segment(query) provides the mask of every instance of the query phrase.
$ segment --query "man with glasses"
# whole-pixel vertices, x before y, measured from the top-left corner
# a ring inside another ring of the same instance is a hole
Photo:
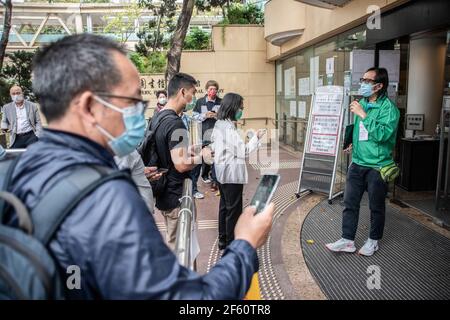
[[[329,250],[336,252],[356,252],[354,241],[358,224],[360,204],[363,194],[367,189],[371,216],[371,224],[369,237],[358,253],[365,256],[372,256],[378,249],[378,241],[382,238],[385,221],[385,200],[388,190],[388,184],[382,177],[380,172],[382,168],[390,166],[394,163],[392,152],[395,145],[396,135],[399,119],[399,110],[387,96],[387,90],[389,82],[387,70],[383,68],[369,68],[361,80],[360,93],[363,98],[350,104],[350,110],[354,115],[354,125],[352,143],[345,152],[352,152],[352,163],[348,169],[344,197],[344,206],[342,226],[342,239],[326,245]]]
[[[264,243],[270,230],[274,207],[270,206],[264,212],[254,216],[255,210],[251,208],[245,210],[236,229],[236,238],[224,256],[208,274],[201,276],[179,264],[176,257],[164,242],[152,216],[134,184],[128,179],[114,179],[103,183],[83,198],[68,214],[59,226],[47,246],[63,275],[69,266],[78,266],[80,270],[80,289],[66,290],[66,298],[89,299],[238,299],[243,298],[258,267],[256,248]],[[39,141],[30,146],[20,158],[13,173],[10,191],[22,200],[31,212],[46,192],[81,166],[94,166],[117,170],[113,156],[123,157],[133,152],[144,136],[146,125],[144,115],[146,102],[142,101],[139,74],[122,47],[113,40],[90,34],[80,34],[63,38],[51,44],[36,54],[33,67],[33,89],[41,105],[48,124]],[[193,93],[191,89],[175,91],[180,103],[189,100]],[[189,158],[185,149],[179,148],[177,156],[185,160]],[[15,225],[10,217],[7,224]]]

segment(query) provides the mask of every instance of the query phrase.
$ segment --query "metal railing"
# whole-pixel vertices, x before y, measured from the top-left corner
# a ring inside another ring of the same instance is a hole
[[[175,249],[175,253],[180,263],[184,266],[193,270],[196,270],[196,265],[195,258],[192,251],[194,238],[193,237],[194,229],[196,218],[196,208],[194,199],[192,193],[192,179],[184,179],[183,192],[180,200],[181,204],[179,213]]]

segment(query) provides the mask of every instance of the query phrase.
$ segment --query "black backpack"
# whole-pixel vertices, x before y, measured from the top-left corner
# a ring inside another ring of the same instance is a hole
[[[18,156],[7,155],[0,162],[0,300],[23,299],[63,299],[65,290],[69,290],[63,282],[62,272],[47,249],[50,242],[55,233],[68,214],[74,209],[79,202],[99,186],[107,181],[115,179],[125,179],[133,183],[128,172],[115,170],[110,168],[99,166],[77,165],[68,177],[56,183],[42,198],[30,214],[24,204],[13,194],[6,191],[9,185],[14,168],[18,161]],[[19,228],[15,228],[4,224],[5,213],[12,207],[17,215]]]
[[[179,119],[179,116],[169,111],[162,110],[157,113],[156,114],[149,123],[146,132],[146,134],[141,145],[137,149],[142,159],[145,166],[156,166],[159,168],[168,168],[169,164],[162,159],[159,155],[157,150],[156,139],[156,133],[159,127],[163,124],[175,119]],[[167,183],[167,174],[163,174],[159,180],[150,182],[152,187],[153,195],[157,197],[161,196],[165,191]]]

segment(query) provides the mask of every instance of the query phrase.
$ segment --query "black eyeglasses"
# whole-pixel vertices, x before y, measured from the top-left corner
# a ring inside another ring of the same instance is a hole
[[[364,78],[360,78],[360,83],[372,84],[376,84],[377,82],[375,80],[371,79]]]
[[[101,92],[93,92],[97,95],[101,97],[112,98],[123,99],[130,100],[135,102],[135,105],[142,114],[145,113],[146,110],[148,106],[149,102],[148,100],[143,100],[138,98],[126,96],[117,95]]]

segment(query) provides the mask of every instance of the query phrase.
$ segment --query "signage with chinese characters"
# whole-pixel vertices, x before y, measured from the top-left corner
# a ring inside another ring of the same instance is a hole
[[[317,88],[313,103],[311,118],[310,131],[309,130],[310,137],[307,152],[315,154],[334,156],[336,152],[336,148],[341,120],[343,92],[341,87],[333,86],[326,86]]]
[[[321,192],[329,194],[329,200],[333,199],[339,193],[332,193],[335,189],[335,181],[343,119],[344,87],[327,85],[316,88],[311,105],[307,131],[306,140],[301,167],[299,185],[297,195],[306,190]]]
[[[407,114],[406,117],[406,129],[409,130],[423,131],[424,129],[424,119],[425,115],[423,114]]]

